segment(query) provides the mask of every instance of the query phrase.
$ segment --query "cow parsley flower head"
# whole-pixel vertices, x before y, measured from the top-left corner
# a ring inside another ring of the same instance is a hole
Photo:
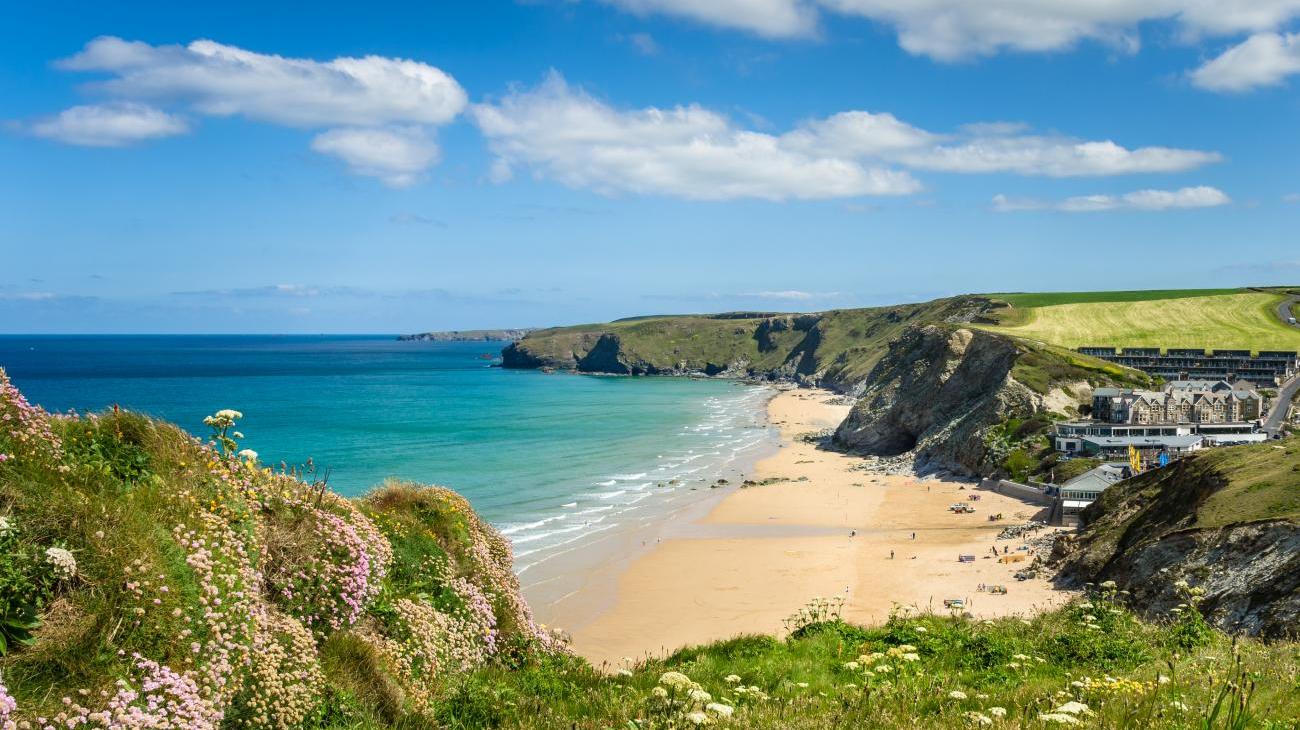
[[[680,690],[689,689],[694,683],[685,674],[674,671],[669,671],[662,674],[659,679],[659,683],[673,689]]]
[[[256,451],[249,449],[243,449],[236,454],[241,459],[248,461],[254,461],[259,457]]]
[[[46,549],[45,554],[48,561],[51,565],[57,578],[63,580],[69,580],[77,575],[77,564],[75,558],[70,551],[59,547],[51,547]]]
[[[723,717],[729,717],[733,714],[734,710],[732,706],[721,703],[710,703],[705,706],[706,711],[715,713]]]

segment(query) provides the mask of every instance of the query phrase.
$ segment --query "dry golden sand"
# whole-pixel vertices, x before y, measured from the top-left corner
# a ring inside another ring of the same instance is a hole
[[[816,596],[847,596],[844,618],[861,624],[884,621],[895,603],[942,610],[944,598],[966,598],[969,611],[979,617],[1033,613],[1066,598],[1042,579],[1020,582],[1012,574],[1025,564],[1002,564],[991,558],[991,546],[1017,548],[1019,541],[994,541],[1001,527],[1033,518],[1039,508],[999,494],[974,490],[973,483],[872,475],[852,468],[859,458],[822,451],[796,437],[838,425],[849,407],[827,404],[832,394],[811,389],[780,392],[769,404],[769,418],[780,428],[782,449],[757,465],[753,480],[774,482],[731,492],[705,517],[632,561],[616,580],[616,593],[602,612],[573,628],[574,650],[597,664],[664,653],[680,647],[747,633],[781,633],[783,619]],[[957,515],[946,506],[980,494],[976,514]],[[1007,585],[1008,596],[977,592],[979,583]],[[961,552],[977,555],[975,563],[958,563]],[[990,523],[988,515],[1001,512],[1007,519]],[[553,622],[565,626],[562,614]]]

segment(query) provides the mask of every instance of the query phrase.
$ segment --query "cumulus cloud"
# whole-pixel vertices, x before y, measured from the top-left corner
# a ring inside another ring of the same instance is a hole
[[[1012,212],[1032,210],[1050,210],[1073,213],[1096,212],[1119,210],[1158,211],[1214,207],[1231,203],[1230,197],[1217,188],[1206,186],[1197,186],[1171,190],[1145,189],[1121,195],[1098,194],[1072,197],[1059,201],[1047,201],[1035,199],[1017,199],[998,194],[992,200],[993,209],[998,212]]]
[[[75,145],[107,147],[123,146],[142,141],[185,133],[189,129],[184,120],[155,108],[136,103],[113,103],[115,104],[74,106],[52,117],[37,121],[29,129],[35,135]]]
[[[378,56],[342,57],[324,61],[260,53],[208,40],[198,40],[185,45],[157,45],[107,36],[93,39],[78,53],[57,63],[64,70],[111,74],[111,78],[88,85],[92,90],[126,101],[102,107],[73,107],[46,124],[71,116],[71,121],[91,117],[84,109],[134,109],[137,129],[152,129],[152,134],[137,133],[136,139],[162,135],[165,128],[184,132],[183,122],[167,113],[141,105],[140,101],[182,105],[199,115],[242,118],[288,127],[322,130],[312,141],[312,149],[341,158],[354,173],[376,177],[395,187],[413,184],[438,158],[438,150],[431,137],[431,129],[454,120],[467,106],[467,94],[455,79],[440,69],[419,61]],[[92,134],[58,134],[52,126],[45,135],[67,141],[100,139]],[[96,128],[113,127],[100,119]],[[131,126],[121,120],[118,130]],[[117,136],[131,142],[124,131]],[[83,119],[82,126],[96,126]],[[33,130],[42,134],[40,123]]]
[[[736,128],[726,117],[698,106],[680,106],[668,109],[617,110],[570,86],[556,73],[536,89],[512,94],[494,104],[477,105],[471,112],[498,159],[493,169],[493,179],[507,180],[512,169],[522,166],[572,187],[590,188],[606,194],[626,193],[657,194],[703,200],[746,198],[781,200],[905,194],[920,190],[920,184],[904,171],[865,166],[853,160],[794,149],[777,136]]]
[[[112,95],[134,99],[151,98],[189,103],[196,111],[213,116],[243,116],[255,120],[305,128],[333,126],[377,126],[396,123],[446,124],[461,112],[468,102],[465,92],[453,78],[438,68],[417,61],[376,56],[342,57],[324,62],[255,52],[205,39],[185,45],[155,46],[108,36],[91,41],[77,54],[58,63],[63,69],[113,73],[115,77],[94,86]]]
[[[751,298],[781,301],[806,301],[820,299],[833,299],[841,296],[840,292],[813,292],[798,290],[778,290],[774,291],[763,291],[742,293],[736,296],[743,298]]]
[[[1004,172],[1055,177],[1095,176],[1187,170],[1221,160],[1217,153],[1162,147],[1126,148],[1110,140],[1092,141],[1029,134],[1023,125],[1003,122],[966,124],[957,135],[939,135],[902,122],[892,115],[857,111],[837,114],[827,119],[810,122],[786,136],[797,147],[820,149],[848,156],[871,156],[916,169],[958,173],[983,173]]]
[[[1219,92],[1241,92],[1264,86],[1279,84],[1289,76],[1300,72],[1300,34],[1259,33],[1252,36],[1191,72],[1192,82],[1199,87]]]
[[[378,129],[354,128],[330,130],[316,136],[310,145],[314,151],[335,156],[344,161],[355,174],[376,177],[391,187],[407,187],[419,181],[423,172],[434,164],[439,155],[438,147],[420,127]]]
[[[742,29],[764,37],[779,38],[803,37],[813,35],[817,27],[817,12],[812,3],[806,0],[666,0],[603,0],[609,4],[639,15],[660,14],[682,17],[713,26]]]
[[[820,9],[866,19],[894,28],[900,46],[911,53],[949,61],[1005,51],[1038,52],[1066,49],[1084,40],[1100,41],[1125,50],[1137,50],[1140,24],[1153,21],[1172,21],[1185,37],[1269,31],[1300,15],[1300,0],[1019,0],[730,0],[704,3],[691,0],[605,0],[632,12],[669,14],[717,26],[733,28],[775,38],[806,36],[815,33]]]
[[[1187,170],[1219,160],[1217,153],[1161,147],[1126,148],[1111,141],[1091,141],[1026,134],[1021,126],[1004,123],[968,126],[952,136],[918,128],[887,113],[852,111],[808,121],[781,135],[741,129],[725,116],[698,106],[619,110],[569,86],[554,72],[539,87],[510,94],[495,103],[477,105],[471,112],[496,156],[491,178],[505,182],[518,168],[580,188],[590,188],[606,194],[641,193],[707,200],[744,198],[815,199],[908,194],[922,189],[909,170],[973,173],[1003,172],[1057,177],[1109,175]]]

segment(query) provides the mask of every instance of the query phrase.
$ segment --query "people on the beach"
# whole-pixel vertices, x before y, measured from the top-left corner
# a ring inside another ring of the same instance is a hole
[[[891,550],[890,553],[890,559],[893,560],[895,556],[895,554],[893,550]]]

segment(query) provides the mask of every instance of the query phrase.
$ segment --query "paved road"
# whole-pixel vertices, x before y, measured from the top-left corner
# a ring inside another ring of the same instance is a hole
[[[1264,425],[1264,430],[1271,435],[1278,431],[1287,413],[1292,400],[1300,386],[1300,376],[1296,376],[1278,389],[1278,396],[1273,409]]]
[[[1291,306],[1300,301],[1300,297],[1296,296],[1292,296],[1280,302],[1277,306],[1276,310],[1279,320],[1285,324],[1290,324],[1288,320],[1291,316]],[[1291,326],[1300,328],[1300,323]]]

